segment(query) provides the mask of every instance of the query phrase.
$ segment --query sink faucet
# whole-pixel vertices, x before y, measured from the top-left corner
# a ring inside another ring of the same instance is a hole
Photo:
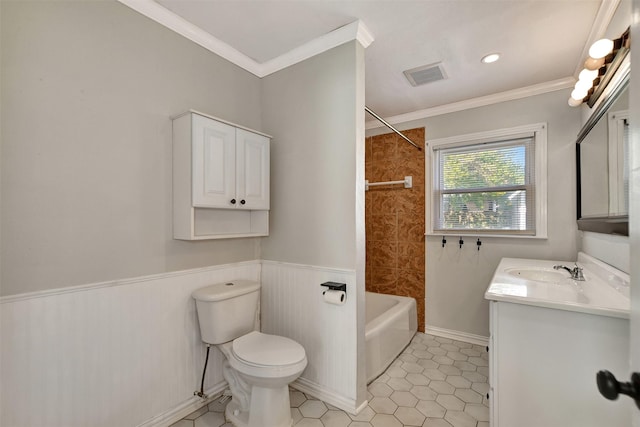
[[[577,262],[572,270],[570,268],[563,265],[554,265],[553,268],[557,270],[562,269],[564,269],[570,273],[572,279],[578,281],[585,281],[585,279],[583,273],[583,269],[577,266]]]

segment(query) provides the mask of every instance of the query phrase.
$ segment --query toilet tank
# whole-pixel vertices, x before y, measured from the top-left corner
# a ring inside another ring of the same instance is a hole
[[[196,300],[196,304],[202,341],[211,344],[219,344],[231,341],[254,330],[258,307],[260,282],[245,280],[235,280],[228,282],[220,283],[201,288],[192,293],[192,297]]]

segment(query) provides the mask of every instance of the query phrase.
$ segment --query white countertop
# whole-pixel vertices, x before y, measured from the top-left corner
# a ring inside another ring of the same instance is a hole
[[[500,301],[600,315],[622,318],[629,318],[630,305],[629,290],[629,275],[583,253],[578,253],[578,266],[582,267],[585,281],[572,280],[566,270],[554,270],[553,265],[561,264],[573,269],[574,261],[553,261],[511,258],[503,258],[497,268],[484,297],[489,300]],[[526,279],[518,276],[517,270],[524,270],[530,277],[538,272],[546,277],[545,281]]]

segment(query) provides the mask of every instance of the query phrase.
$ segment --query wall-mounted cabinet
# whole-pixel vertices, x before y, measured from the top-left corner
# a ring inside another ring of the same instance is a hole
[[[194,240],[260,236],[268,236],[269,194],[269,152],[270,136],[223,121],[195,111],[190,111],[173,118],[173,231],[175,239]]]

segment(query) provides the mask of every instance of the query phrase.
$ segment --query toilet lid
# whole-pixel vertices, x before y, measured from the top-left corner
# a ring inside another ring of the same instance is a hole
[[[285,337],[260,333],[260,332],[253,331],[233,341],[232,348],[235,355],[240,359],[251,364],[257,365],[270,366],[287,365],[297,363],[305,358],[305,351],[303,347],[295,341]]]

